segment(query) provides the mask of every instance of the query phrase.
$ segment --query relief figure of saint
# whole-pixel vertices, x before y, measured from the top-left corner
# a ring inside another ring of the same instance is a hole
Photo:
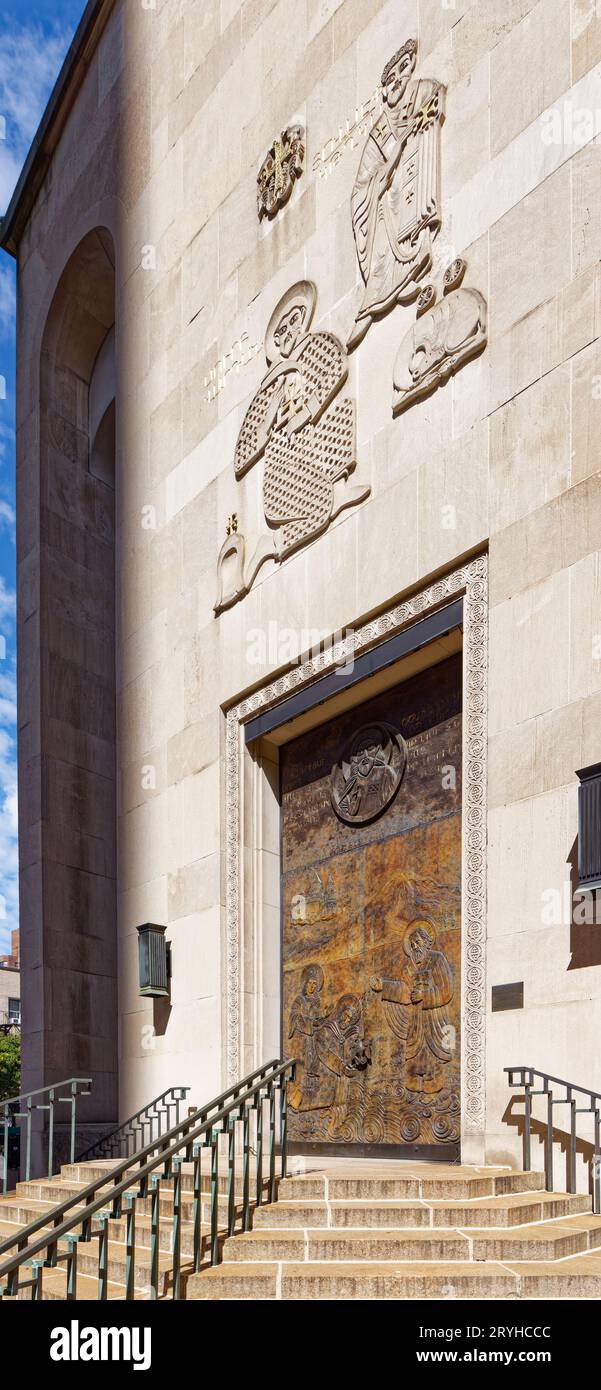
[[[277,304],[266,331],[265,350],[268,369],[244,419],[237,442],[234,464],[236,478],[240,480],[257,461],[263,459],[263,505],[267,526],[246,569],[244,591],[248,591],[260,566],[269,558],[279,562],[324,531],[339,512],[362,501],[370,492],[369,485],[348,487],[348,479],[355,469],[355,407],[350,397],[333,402],[347,378],[349,362],[340,341],[331,333],[309,331],[316,303],[316,287],[307,280],[293,285]]]
[[[408,1090],[428,1094],[440,1092],[445,1084],[444,1070],[453,1057],[452,1042],[454,1035],[447,1007],[453,997],[454,989],[452,967],[443,952],[436,949],[436,932],[431,922],[418,920],[410,923],[405,934],[404,947],[407,961],[397,978],[372,977],[371,988],[381,995],[388,1024],[392,1031],[405,1045],[405,1066],[404,1085]]]
[[[359,265],[365,286],[363,298],[346,348],[351,352],[362,340],[374,319],[386,314],[396,303],[409,304],[418,292],[420,281],[432,266],[432,240],[440,228],[439,153],[440,128],[444,119],[444,87],[434,79],[413,80],[417,54],[417,40],[409,39],[385,66],[381,79],[383,112],[371,129],[363,150],[351,198],[352,223]]]
[[[311,980],[323,982],[323,973],[319,966],[311,965],[303,970],[301,993],[294,1001],[290,1013],[289,1036],[297,1039],[297,1056],[301,1050],[298,1045],[301,1035],[304,1039],[302,1063],[296,1080],[289,1085],[289,1102],[292,1109],[298,1111],[325,1109],[331,1106],[345,1106],[349,1098],[349,1088],[368,1064],[369,1058],[368,1046],[362,1036],[362,1012],[360,999],[353,995],[343,995],[327,1015],[319,1017],[316,1006],[307,1003],[307,985]]]

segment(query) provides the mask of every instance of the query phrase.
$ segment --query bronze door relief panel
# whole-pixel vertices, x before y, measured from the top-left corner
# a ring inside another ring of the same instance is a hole
[[[387,1146],[425,1157],[455,1158],[459,1154],[460,1080],[461,848],[461,659],[458,655],[287,744],[281,751],[283,1054],[298,1058],[297,1077],[289,1088],[289,1134],[295,1146],[326,1145],[364,1153]]]

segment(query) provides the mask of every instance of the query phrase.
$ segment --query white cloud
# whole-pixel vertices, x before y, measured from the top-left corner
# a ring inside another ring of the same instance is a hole
[[[14,621],[16,605],[16,599],[15,592],[7,586],[6,581],[2,575],[0,575],[0,625]],[[0,693],[2,689],[2,678],[0,675]]]
[[[6,331],[13,331],[15,308],[15,276],[12,264],[0,264],[0,327]]]
[[[14,530],[16,518],[14,508],[9,502],[5,501],[0,498],[0,528],[7,527],[11,533],[14,540]]]
[[[57,23],[48,33],[39,25],[2,25],[0,55],[0,113],[6,121],[6,140],[0,141],[0,210],[6,208],[23,162],[64,58],[72,33],[72,28]]]

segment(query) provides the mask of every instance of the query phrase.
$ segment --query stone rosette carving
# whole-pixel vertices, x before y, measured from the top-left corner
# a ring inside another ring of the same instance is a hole
[[[484,1135],[486,1088],[485,1052],[486,984],[486,827],[488,620],[487,556],[482,555],[459,567],[357,629],[301,666],[296,666],[231,707],[226,716],[226,1025],[228,1082],[235,1083],[242,1064],[242,1022],[241,1018],[243,930],[242,913],[242,878],[243,872],[241,806],[243,744],[242,725],[257,713],[275,706],[294,692],[307,687],[348,658],[359,655],[460,594],[464,594],[464,692],[462,875],[462,1027],[461,1136]]]
[[[358,504],[369,495],[370,485],[348,486],[348,479],[355,469],[355,407],[348,396],[336,401],[349,372],[345,349],[332,332],[310,332],[317,296],[315,285],[307,280],[292,285],[277,303],[266,330],[265,353],[268,369],[245,415],[235,448],[234,469],[238,481],[259,461],[263,462],[262,499],[267,530],[259,539],[235,593],[228,595],[228,606],[249,591],[261,566],[268,560],[278,563],[325,531],[333,519],[344,509]],[[219,596],[223,589],[221,570],[227,556],[223,549],[218,562],[218,596],[215,613],[226,606]]]
[[[365,289],[347,347],[350,352],[361,342],[373,322],[390,311],[397,304],[407,304],[416,298],[421,282],[432,266],[432,243],[441,226],[440,195],[440,133],[444,117],[445,87],[435,79],[414,79],[418,45],[416,40],[408,39],[386,64],[381,77],[383,111],[371,128],[361,156],[351,198],[351,216],[358,260]]]
[[[257,211],[260,222],[264,217],[270,220],[274,218],[278,212],[289,200],[294,184],[302,175],[305,156],[305,133],[302,125],[298,124],[285,128],[270,147],[261,165],[257,178]]]
[[[401,735],[388,724],[381,721],[363,726],[357,730],[333,767],[330,781],[332,806],[337,816],[347,824],[363,825],[381,816],[395,797],[406,769],[407,751],[405,742]]]

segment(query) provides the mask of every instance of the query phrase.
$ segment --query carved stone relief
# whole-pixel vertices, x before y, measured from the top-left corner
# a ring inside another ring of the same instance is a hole
[[[232,603],[249,591],[261,565],[269,559],[279,562],[326,530],[331,521],[344,509],[356,505],[369,495],[370,485],[347,486],[349,477],[355,469],[355,409],[349,397],[333,403],[348,375],[347,355],[338,339],[330,332],[310,332],[318,292],[312,282],[302,281],[292,285],[276,305],[266,331],[265,352],[268,369],[244,419],[236,446],[234,464],[236,479],[241,479],[255,463],[263,459],[263,505],[267,531],[260,537]],[[218,596],[214,612],[219,613],[224,606]],[[219,571],[219,592],[223,582]]]
[[[259,220],[266,216],[270,221],[289,200],[295,182],[303,172],[305,152],[305,133],[302,125],[295,125],[284,129],[268,150],[257,177],[257,208]]]
[[[393,414],[397,414],[439,386],[486,346],[486,301],[476,289],[459,289],[467,265],[459,256],[445,269],[440,303],[436,284],[423,284],[433,267],[433,243],[441,228],[440,179],[440,149],[446,89],[434,79],[413,79],[417,57],[417,40],[409,39],[388,62],[381,77],[383,112],[373,124],[362,153],[351,199],[352,222],[359,264],[365,289],[347,347],[349,352],[359,344],[373,323],[398,304],[406,306],[416,300],[417,321],[405,334],[396,357],[393,380]]]
[[[362,153],[351,199],[352,221],[358,260],[366,289],[347,346],[349,352],[360,343],[374,320],[384,315],[397,304],[408,304],[418,295],[420,282],[432,266],[432,242],[440,228],[440,132],[444,117],[445,88],[434,79],[412,80],[417,58],[417,40],[409,39],[388,62],[382,74],[383,111],[371,129]]]
[[[393,415],[400,413],[417,400],[430,394],[468,361],[483,350],[487,341],[487,314],[486,301],[477,290],[465,287],[450,289],[437,304],[435,286],[427,285],[418,299],[418,317],[416,323],[408,330],[399,347],[393,369]]]

